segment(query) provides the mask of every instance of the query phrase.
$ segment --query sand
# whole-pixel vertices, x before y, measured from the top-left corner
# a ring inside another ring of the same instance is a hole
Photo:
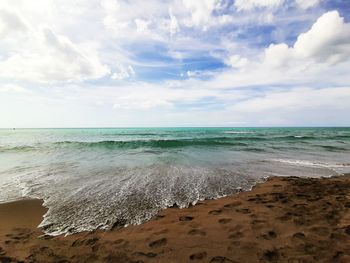
[[[140,262],[314,262],[350,262],[350,176],[340,176],[331,178],[313,179],[290,177],[272,177],[266,182],[258,185],[251,191],[215,200],[207,200],[187,209],[170,208],[160,212],[157,217],[141,225],[107,231],[99,231],[56,237],[43,236],[41,230],[36,228],[45,212],[40,200],[26,200],[0,205],[0,262]]]

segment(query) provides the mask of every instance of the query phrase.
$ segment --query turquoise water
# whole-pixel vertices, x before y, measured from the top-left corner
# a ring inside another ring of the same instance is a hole
[[[248,190],[257,182],[269,176],[276,175],[286,176],[290,175],[318,177],[350,172],[350,128],[132,128],[128,129],[36,129],[0,130],[0,203],[27,197],[42,198],[49,209],[41,225],[48,234],[71,233],[99,228],[106,229],[116,226],[141,223],[155,215],[159,210],[174,205],[185,207],[200,200],[225,196],[241,190]]]

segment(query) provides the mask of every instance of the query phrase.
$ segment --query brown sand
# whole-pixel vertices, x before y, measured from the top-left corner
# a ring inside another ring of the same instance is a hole
[[[26,228],[35,229],[42,220],[43,214],[48,210],[42,206],[42,200],[23,200],[2,204],[0,206],[0,233],[4,233],[4,232],[14,228]]]
[[[187,209],[170,208],[163,211],[154,219],[141,225],[108,231],[99,231],[75,234],[70,236],[46,237],[34,226],[40,223],[44,211],[39,200],[29,200],[0,205],[0,262],[140,262],[314,262],[350,262],[350,176],[341,176],[322,179],[305,179],[293,177],[282,178],[274,177],[262,184],[257,185],[252,191],[216,200],[208,200]]]

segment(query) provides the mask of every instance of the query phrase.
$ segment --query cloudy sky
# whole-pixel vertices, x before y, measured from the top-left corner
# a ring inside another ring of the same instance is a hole
[[[350,1],[345,0],[123,0],[0,0],[0,127],[115,127],[138,126],[350,126]]]

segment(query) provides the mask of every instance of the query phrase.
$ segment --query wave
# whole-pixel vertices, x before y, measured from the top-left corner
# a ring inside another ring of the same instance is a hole
[[[222,133],[229,134],[253,134],[256,132],[248,131],[225,131]]]
[[[303,160],[299,160],[281,159],[272,159],[271,161],[279,162],[288,164],[293,165],[311,167],[316,167],[331,168],[335,168],[350,167],[350,164],[346,163],[340,163],[334,164],[323,162],[311,161]]]
[[[0,152],[10,151],[17,152],[21,151],[22,152],[31,151],[35,149],[36,147],[34,146],[24,145],[22,146],[0,146]]]
[[[71,146],[84,148],[85,147],[99,147],[109,149],[125,148],[130,149],[146,147],[155,148],[171,148],[191,146],[247,146],[247,144],[242,142],[238,142],[226,140],[226,138],[207,138],[203,139],[176,139],[154,140],[144,140],[122,141],[109,141],[88,142],[70,141],[58,142],[54,145],[63,146],[71,145]]]
[[[188,167],[176,165],[176,166],[163,164],[146,167],[121,167],[109,175],[95,177],[82,181],[67,177],[59,178],[48,175],[34,178],[21,178],[19,183],[27,189],[26,197],[43,199],[45,207],[49,209],[40,225],[44,232],[49,235],[70,234],[85,231],[92,231],[98,229],[108,229],[130,225],[137,225],[150,219],[162,209],[174,206],[184,208],[206,199],[215,199],[236,193],[240,191],[248,191],[258,182],[263,180],[263,176],[251,175],[247,176],[229,169],[197,166]],[[55,185],[46,186],[55,177]],[[116,171],[119,176],[114,176]],[[39,184],[45,187],[38,187]]]
[[[247,148],[242,149],[243,151],[254,152],[267,152],[266,149],[258,148],[251,147],[247,147]]]
[[[319,146],[328,151],[346,151],[349,149],[337,146],[325,145],[324,145]]]
[[[126,149],[149,148],[164,148],[195,147],[236,147],[240,150],[251,150],[247,148],[260,148],[256,151],[262,151],[262,148],[275,148],[277,149],[292,145],[291,143],[296,142],[300,144],[312,141],[316,142],[312,146],[320,147],[327,151],[349,151],[349,148],[329,145],[321,145],[320,141],[329,140],[329,144],[331,144],[331,140],[339,139],[343,140],[348,137],[344,135],[336,136],[327,136],[293,135],[275,135],[259,134],[247,131],[225,131],[226,136],[216,136],[175,138],[165,138],[160,136],[157,138],[130,138],[127,140],[113,140],[87,141],[72,140],[51,142],[40,143],[32,145],[19,145],[15,146],[7,145],[0,146],[0,152],[12,151],[17,152],[24,152],[28,151],[64,148],[93,148],[114,149]],[[273,143],[278,142],[279,148]],[[260,142],[265,145],[259,145]]]

